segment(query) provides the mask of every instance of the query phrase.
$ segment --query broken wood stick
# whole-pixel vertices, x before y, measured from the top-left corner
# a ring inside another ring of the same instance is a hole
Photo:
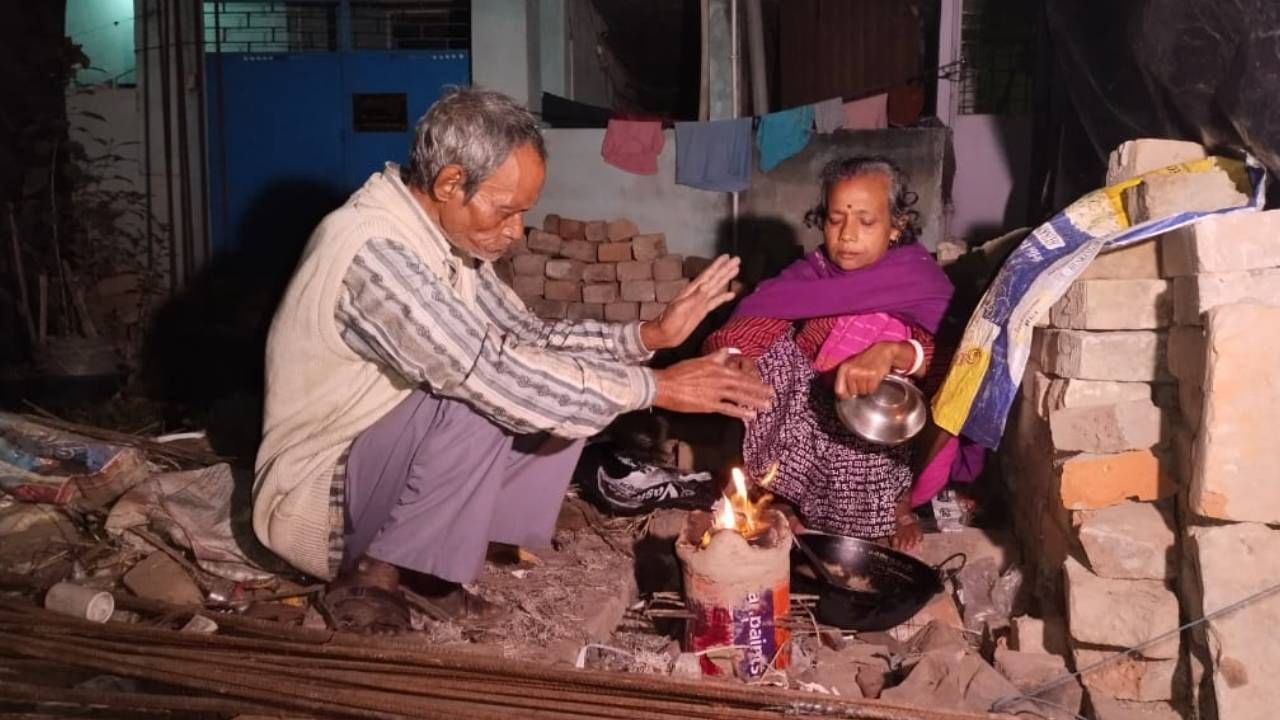
[[[7,208],[8,221],[10,232],[10,239],[19,299],[19,313],[24,321],[30,342],[34,347],[38,339],[31,313],[29,297],[25,274],[25,268],[22,260],[17,223],[12,203],[8,203]]]
[[[38,274],[38,310],[37,341],[38,347],[44,347],[47,341],[48,319],[48,276],[44,273]]]
[[[88,338],[98,338],[98,332],[88,312],[84,297],[84,289],[70,284],[75,279],[66,261],[61,261],[64,280],[67,284],[65,289],[71,301],[71,310],[68,315],[73,315],[79,323],[82,334]]]

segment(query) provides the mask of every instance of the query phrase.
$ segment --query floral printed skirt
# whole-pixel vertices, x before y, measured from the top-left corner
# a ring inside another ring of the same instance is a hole
[[[808,529],[874,540],[894,534],[896,500],[912,485],[912,443],[889,447],[872,444],[851,433],[840,421],[835,411],[835,397],[831,386],[813,370],[812,365],[790,337],[781,338],[756,360],[763,379],[777,393],[774,405],[746,427],[743,453],[748,472],[759,479],[775,461],[780,466],[770,490],[791,503]]]

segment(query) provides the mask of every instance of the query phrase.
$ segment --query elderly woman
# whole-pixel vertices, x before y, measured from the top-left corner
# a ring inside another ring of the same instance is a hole
[[[822,229],[824,244],[763,284],[741,302],[728,324],[708,337],[705,349],[738,348],[740,369],[762,378],[777,393],[774,405],[747,425],[742,453],[749,472],[758,477],[777,461],[780,467],[771,489],[787,503],[807,528],[910,547],[920,537],[911,504],[913,445],[888,447],[872,444],[847,431],[835,413],[836,400],[873,392],[891,371],[921,381],[931,369],[934,337],[952,294],[952,286],[928,252],[917,241],[917,214],[910,208],[915,200],[899,167],[880,156],[833,159],[822,171],[819,204],[806,216],[806,224]]]

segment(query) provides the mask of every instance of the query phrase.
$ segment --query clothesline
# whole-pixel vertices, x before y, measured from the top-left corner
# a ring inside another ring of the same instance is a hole
[[[716,192],[738,192],[750,187],[753,164],[753,146],[758,150],[760,169],[768,173],[780,163],[804,150],[814,133],[829,134],[841,129],[882,129],[888,127],[888,93],[849,102],[837,97],[761,116],[707,121],[674,123],[676,143],[676,183]],[[600,153],[607,163],[625,171],[643,175],[658,173],[658,158],[665,145],[662,122],[655,120],[631,120],[613,117],[608,122]]]
[[[609,109],[581,103],[543,92],[543,115],[553,114],[546,111],[549,102],[563,110],[569,108],[575,109],[582,119],[581,123],[572,122],[561,127],[577,126],[596,127],[605,125],[608,120],[615,119],[635,121],[659,121],[664,129],[673,129],[678,121],[667,118],[655,118],[644,116],[630,117],[625,114],[619,114]],[[915,75],[896,81],[869,88],[863,88],[854,94],[838,97],[844,104],[871,99],[881,95],[889,94],[895,89],[912,87],[927,79],[951,80],[967,63],[962,59],[932,67]],[[748,115],[754,120],[760,119],[761,115]]]
[[[658,158],[665,145],[664,129],[676,130],[676,183],[701,189],[720,192],[738,192],[750,187],[754,162],[753,145],[758,152],[761,171],[768,172],[787,159],[804,150],[814,133],[829,134],[841,129],[882,129],[890,126],[890,98],[899,87],[898,101],[909,104],[901,117],[917,118],[923,107],[920,82],[928,77],[948,79],[965,66],[962,60],[934,67],[913,77],[852,96],[841,96],[761,115],[718,120],[686,122],[655,119],[618,117],[610,111],[543,93],[543,114],[561,112],[580,120],[566,124],[582,127],[607,126],[600,153],[607,163],[625,171],[649,176],[658,172]]]

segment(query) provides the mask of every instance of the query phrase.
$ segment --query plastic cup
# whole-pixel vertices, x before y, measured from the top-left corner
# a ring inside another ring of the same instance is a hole
[[[92,622],[105,623],[115,611],[114,598],[110,593],[96,589],[85,587],[69,582],[59,582],[47,591],[44,602],[46,609],[66,615],[88,620]]]

